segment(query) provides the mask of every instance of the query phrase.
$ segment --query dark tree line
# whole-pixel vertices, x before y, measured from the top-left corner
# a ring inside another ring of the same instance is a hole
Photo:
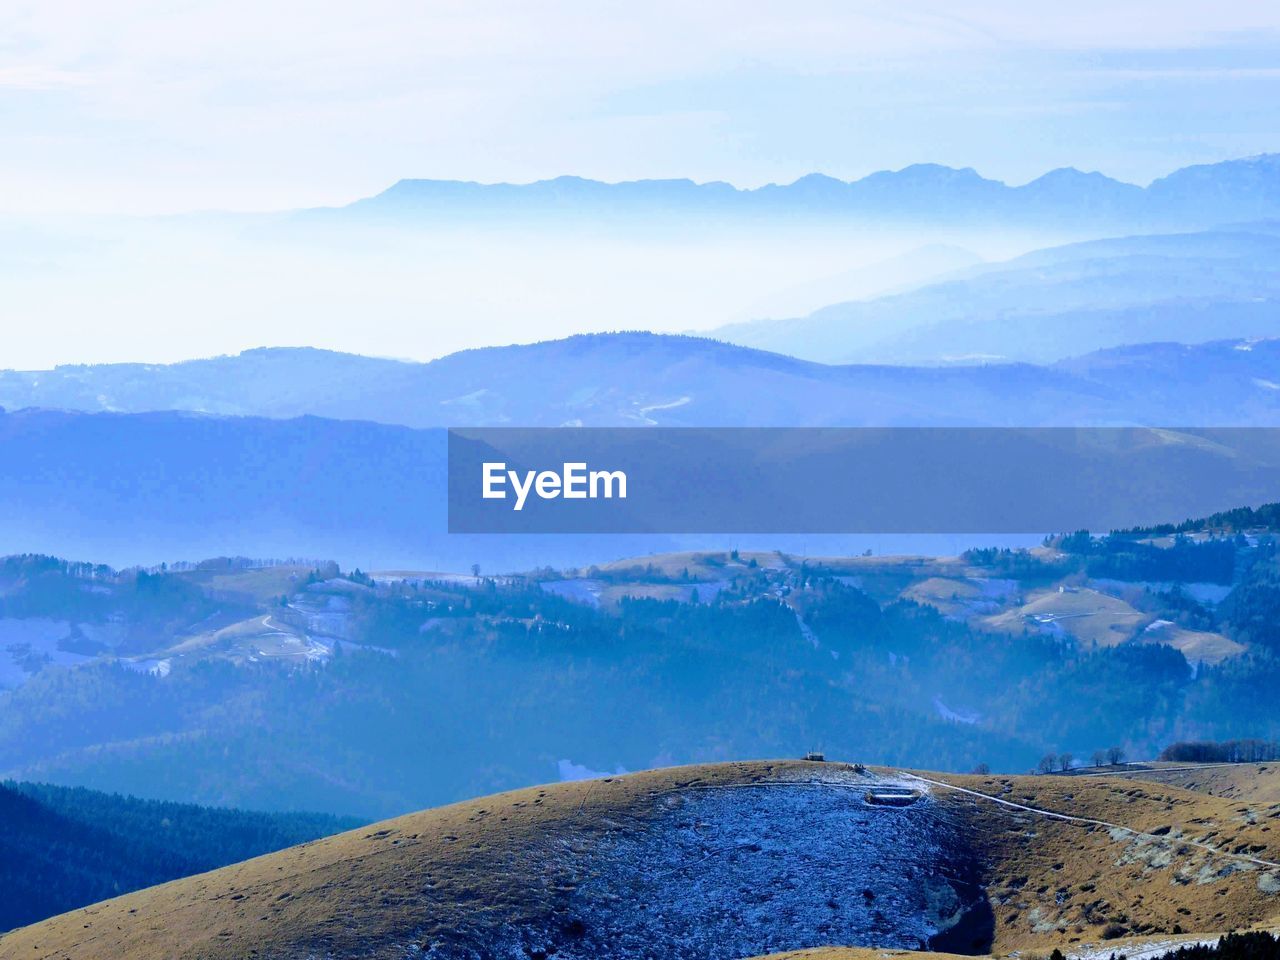
[[[201,872],[360,825],[363,821],[317,814],[271,814],[140,799],[77,788],[10,782],[0,784],[0,891],[0,932],[136,889]]]
[[[1158,759],[1164,761],[1213,763],[1218,762],[1260,762],[1280,760],[1280,742],[1248,738],[1223,741],[1185,741],[1172,744],[1162,751]]]

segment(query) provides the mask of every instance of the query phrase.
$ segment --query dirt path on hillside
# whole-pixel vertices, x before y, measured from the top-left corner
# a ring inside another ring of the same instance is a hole
[[[1246,862],[1269,869],[1280,869],[1280,863],[1246,855],[1227,852],[1206,843],[1181,837],[1176,838],[1144,832],[1125,825],[1092,818],[1077,816],[1031,806],[941,781],[903,772],[902,776],[938,787],[992,802],[999,805],[1019,811],[1062,821],[1123,831],[1134,836],[1149,839],[1155,842],[1191,846],[1220,857]]]

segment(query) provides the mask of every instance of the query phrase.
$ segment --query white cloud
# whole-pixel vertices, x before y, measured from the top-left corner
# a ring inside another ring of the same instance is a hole
[[[0,90],[46,91],[88,85],[92,78],[82,73],[36,65],[12,65],[0,67]]]

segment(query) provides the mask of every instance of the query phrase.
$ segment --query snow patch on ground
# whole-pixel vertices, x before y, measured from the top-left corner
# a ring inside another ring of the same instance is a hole
[[[939,696],[934,696],[933,703],[935,710],[942,719],[952,722],[968,725],[976,724],[981,718],[979,714],[970,712],[963,712],[952,709],[945,704]]]
[[[583,765],[577,764],[568,759],[560,759],[557,764],[559,780],[563,782],[603,778],[616,775],[622,775],[629,772],[620,765],[612,772],[594,770]]]
[[[603,581],[585,578],[540,582],[540,586],[543,591],[568,600],[597,608],[600,604],[600,596],[604,586]]]
[[[796,621],[802,637],[816,649],[820,649],[820,643],[815,633],[812,629],[804,620],[799,611],[794,611]]]
[[[135,672],[148,674],[160,678],[168,676],[171,668],[171,659],[157,659],[122,661],[127,668]]]
[[[648,415],[653,412],[668,410],[681,407],[691,402],[692,398],[688,396],[682,396],[673,401],[643,405],[638,408],[638,420],[647,425],[658,425],[658,422]]]
[[[72,636],[72,626],[68,621],[38,618],[0,618],[0,689],[19,687],[37,670],[46,665],[61,666],[74,666],[94,659],[89,656],[61,649],[60,644]]]
[[[639,960],[661,956],[689,960],[734,960],[763,953],[844,943],[890,948],[955,950],[947,931],[978,952],[988,948],[993,921],[985,894],[977,884],[977,868],[946,808],[926,795],[907,807],[876,806],[865,800],[870,788],[920,789],[919,782],[857,773],[841,764],[815,765],[812,772],[773,782],[699,786],[695,783],[654,795],[648,812],[627,811],[593,824],[585,836],[556,838],[547,844],[545,871],[555,901],[545,916],[506,927],[480,945],[455,927],[454,940],[435,943],[421,955],[431,959],[553,957],[559,960]]]
[[[577,891],[584,927],[605,933],[611,957],[664,956],[730,958],[835,943],[922,949],[943,929],[955,923],[979,891],[951,881],[956,843],[951,829],[927,798],[907,808],[872,807],[864,800],[865,787],[818,782],[692,790],[660,799],[662,811],[653,829],[610,837],[602,846],[603,860]],[[557,957],[578,957],[562,949]]]
[[[1210,946],[1217,943],[1218,937],[1204,939],[1168,939],[1139,944],[1115,944],[1090,946],[1080,949],[1068,951],[1066,955],[1070,960],[1107,960],[1114,955],[1122,955],[1129,960],[1153,960],[1181,947],[1200,945]]]

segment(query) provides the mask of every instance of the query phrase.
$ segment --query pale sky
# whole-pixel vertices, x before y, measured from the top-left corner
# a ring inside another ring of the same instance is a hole
[[[1280,4],[1247,0],[926,1],[548,0],[539,3],[286,0],[7,0],[0,6],[0,212],[147,212],[205,209],[261,210],[349,202],[405,177],[524,181],[569,173],[609,180],[684,176],[751,186],[819,171],[846,179],[923,160],[974,167],[985,175],[1020,183],[1056,166],[1073,165],[1142,183],[1182,165],[1280,149]]]

